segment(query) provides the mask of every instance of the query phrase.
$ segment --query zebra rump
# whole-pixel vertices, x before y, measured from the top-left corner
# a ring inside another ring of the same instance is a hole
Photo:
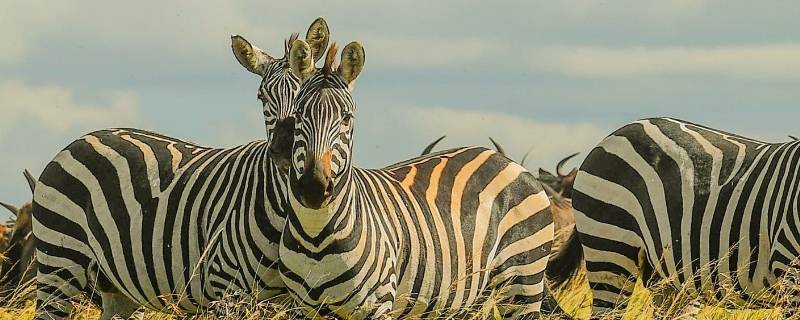
[[[641,275],[648,288],[660,283],[667,283],[669,298],[684,297],[692,307],[702,302],[723,302],[739,307],[771,307],[778,299],[777,284],[793,270],[800,251],[800,219],[797,204],[800,199],[800,151],[800,142],[766,143],[676,119],[655,118],[638,121],[625,126],[604,139],[588,156],[581,166],[575,182],[573,203],[578,234],[564,250],[576,253],[566,256],[573,261],[560,261],[567,266],[559,280],[565,280],[580,264],[575,261],[584,257],[593,294],[593,315],[599,317],[613,309],[625,306],[625,298],[631,294],[636,276]],[[788,294],[791,307],[797,307],[796,298]],[[697,307],[688,314],[696,315]]]

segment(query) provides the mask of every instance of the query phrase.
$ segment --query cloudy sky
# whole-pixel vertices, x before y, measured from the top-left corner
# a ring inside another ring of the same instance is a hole
[[[30,197],[20,171],[26,167],[37,174],[57,152],[81,134],[106,127],[131,126],[153,130],[206,145],[231,146],[262,138],[264,130],[256,89],[260,80],[240,67],[230,52],[229,34],[241,34],[276,57],[281,55],[283,39],[292,32],[303,32],[318,15],[328,19],[334,42],[362,41],[366,50],[366,66],[357,84],[356,163],[370,168],[416,156],[425,145],[440,135],[448,135],[442,146],[487,144],[489,135],[502,142],[515,158],[532,149],[528,167],[552,167],[558,159],[572,152],[585,152],[615,128],[639,118],[657,116],[677,117],[766,140],[785,140],[786,134],[800,134],[800,1],[704,1],[427,1],[395,3],[372,1],[279,1],[230,1],[200,6],[194,1],[125,1],[0,1],[0,199],[19,204]]]

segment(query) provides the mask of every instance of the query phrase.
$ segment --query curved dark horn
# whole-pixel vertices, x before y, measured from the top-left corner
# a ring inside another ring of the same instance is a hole
[[[15,216],[17,216],[18,210],[19,209],[14,206],[3,202],[0,202],[0,206],[2,206],[6,208],[8,210]]]
[[[27,169],[26,168],[23,172],[23,174],[27,182],[32,193],[34,192],[35,186],[37,181]]]
[[[542,186],[546,194],[551,198],[552,202],[561,205],[564,201],[564,197],[547,184],[540,181],[540,183]]]
[[[531,152],[532,152],[533,148],[531,148],[525,153],[521,159],[520,164],[520,165],[524,167],[526,161]]]
[[[421,154],[421,156],[423,156],[429,154],[441,140],[442,140],[447,136],[441,136],[441,137],[437,139],[430,144],[425,148]]]
[[[789,139],[790,138],[795,141],[796,141],[800,140],[800,139],[792,135],[789,135]]]
[[[497,151],[499,153],[505,156],[508,156],[506,152],[502,146],[496,142],[493,138],[489,137],[490,140],[493,145]]]
[[[558,176],[562,178],[568,176],[564,174],[562,174],[562,169],[565,164],[570,160],[575,157],[579,155],[581,153],[575,153],[558,162],[556,169],[556,172]]]
[[[558,193],[551,187],[546,183],[542,182],[544,181],[539,181],[542,187],[548,196],[552,196],[556,194]]]

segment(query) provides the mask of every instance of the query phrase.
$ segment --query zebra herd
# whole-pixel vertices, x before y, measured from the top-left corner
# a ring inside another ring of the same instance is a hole
[[[800,141],[772,145],[679,120],[663,118],[641,120],[625,126],[603,139],[575,172],[553,175],[541,171],[538,178],[504,155],[502,148],[463,147],[431,153],[437,139],[421,156],[380,169],[364,169],[352,166],[356,103],[351,91],[365,64],[365,48],[357,41],[344,46],[337,66],[337,45],[329,45],[330,31],[324,18],[313,21],[303,41],[294,33],[284,44],[284,56],[275,59],[240,36],[230,38],[235,59],[247,70],[262,78],[257,94],[262,103],[267,139],[227,149],[210,148],[139,129],[107,129],[86,134],[59,152],[32,184],[36,269],[36,319],[65,319],[71,315],[74,300],[86,294],[101,300],[101,319],[139,317],[144,309],[198,313],[229,294],[259,301],[288,293],[293,317],[363,319],[459,317],[478,304],[496,303],[496,316],[519,319],[537,318],[544,313],[563,313],[547,288],[567,281],[584,263],[593,297],[591,317],[600,318],[625,305],[638,277],[650,288],[660,281],[669,284],[663,299],[682,299],[687,306],[683,316],[694,319],[701,304],[735,295],[741,303],[733,307],[774,307],[775,295],[790,294],[783,306],[787,313],[798,311],[797,290],[782,291],[800,253]]]

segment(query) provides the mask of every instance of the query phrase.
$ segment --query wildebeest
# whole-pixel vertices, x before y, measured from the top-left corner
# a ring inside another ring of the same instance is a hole
[[[32,234],[32,222],[31,218],[32,208],[30,201],[19,208],[12,205],[0,202],[0,204],[11,212],[16,218],[12,228],[11,229],[7,247],[0,251],[4,258],[0,264],[0,301],[7,302],[7,297],[25,295],[27,290],[34,289],[29,285],[35,276],[36,271],[33,265],[33,257],[35,250],[35,244]],[[24,174],[32,192],[36,181],[29,172],[25,169]]]

